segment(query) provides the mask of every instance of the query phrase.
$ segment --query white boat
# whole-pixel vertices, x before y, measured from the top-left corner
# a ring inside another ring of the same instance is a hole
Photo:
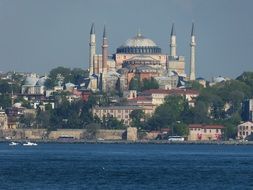
[[[10,145],[8,146],[15,146],[19,145],[19,143],[13,142],[12,142],[8,144]]]
[[[27,142],[28,143],[24,143],[23,146],[37,146],[38,144],[37,143]]]
[[[179,141],[183,142],[184,141],[184,137],[180,136],[169,136],[168,139],[168,141],[172,141],[170,142],[174,141],[178,142]]]

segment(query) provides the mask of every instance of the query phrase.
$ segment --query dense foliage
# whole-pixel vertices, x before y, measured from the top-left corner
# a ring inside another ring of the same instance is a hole
[[[253,73],[245,72],[235,80],[226,81],[204,88],[195,82],[191,84],[192,88],[200,90],[200,95],[196,100],[195,107],[189,107],[186,101],[182,97],[178,97],[172,96],[166,98],[165,103],[158,107],[153,115],[144,125],[147,130],[159,130],[162,128],[170,128],[172,133],[179,135],[185,135],[188,131],[183,127],[179,128],[178,126],[184,126],[187,124],[220,124],[225,126],[224,135],[225,139],[231,138],[235,138],[236,134],[236,127],[242,120],[242,104],[244,100],[253,97]]]
[[[132,120],[131,125],[136,127],[140,130],[159,130],[163,128],[170,128],[171,134],[184,135],[188,134],[187,125],[195,123],[202,124],[221,124],[225,126],[225,138],[234,138],[236,134],[236,127],[242,120],[242,102],[246,99],[253,97],[253,72],[245,72],[234,80],[230,80],[218,83],[212,86],[208,84],[206,89],[195,81],[189,83],[188,87],[200,91],[200,96],[196,99],[194,107],[190,107],[185,99],[180,96],[170,96],[166,98],[165,103],[159,106],[151,117],[147,117],[141,110],[135,110],[129,115]],[[103,106],[107,106],[111,103],[109,97],[105,94],[95,94],[89,97],[87,102],[80,101],[69,103],[66,99],[66,94],[62,93],[58,94],[53,94],[57,108],[53,109],[47,104],[45,112],[38,108],[36,117],[29,114],[20,118],[20,122],[27,127],[33,127],[53,129],[58,128],[88,128],[96,124],[96,128],[115,129],[122,129],[126,127],[123,122],[111,117],[105,117],[101,120],[92,116],[91,109],[94,105]],[[59,81],[80,84],[83,82],[83,78],[88,76],[86,71],[79,69],[70,69],[62,67],[58,67],[50,71],[49,78],[46,82],[48,88],[58,84]],[[0,80],[0,107],[6,108],[11,106],[11,100],[12,92],[15,94],[20,93],[23,77],[17,74],[12,74],[11,78]],[[135,77],[130,81],[130,89],[140,91],[149,89],[158,88],[158,82],[153,78],[149,80],[145,79],[142,81]],[[14,102],[21,102],[23,106],[27,107],[31,106],[28,101],[22,98],[16,97]],[[94,133],[91,130],[91,137]]]
[[[118,121],[116,118],[110,117],[104,117],[101,121],[97,116],[93,117],[92,112],[92,107],[97,105],[98,106],[104,106],[108,105],[109,99],[105,94],[101,95],[94,94],[89,97],[88,101],[81,101],[83,100],[72,102],[73,103],[68,102],[64,95],[60,94],[56,98],[58,103],[55,109],[51,109],[49,106],[44,112],[38,109],[37,118],[37,127],[46,128],[51,130],[59,128],[71,129],[78,128],[86,128],[95,125],[100,127],[98,128],[109,129],[122,129],[126,128],[122,121]]]
[[[20,93],[21,89],[21,86],[23,82],[24,78],[18,74],[12,73],[10,77],[11,78],[5,79],[0,79],[0,109],[1,107],[4,109],[11,106],[11,100],[12,94],[15,94]]]
[[[51,70],[48,77],[49,77],[46,81],[45,85],[48,89],[52,88],[60,83],[66,83],[70,82],[74,84],[79,85],[82,83],[84,78],[88,77],[88,71],[77,68],[71,69],[63,67],[58,67]]]
[[[158,89],[159,87],[159,85],[156,79],[152,77],[149,79],[144,79],[141,81],[139,77],[136,77],[132,78],[129,84],[129,90],[133,90],[142,91],[152,89]]]

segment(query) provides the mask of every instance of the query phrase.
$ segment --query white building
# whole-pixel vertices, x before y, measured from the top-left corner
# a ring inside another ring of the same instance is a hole
[[[149,89],[151,90],[147,90],[143,92],[142,92],[141,96],[150,96],[152,99],[152,104],[159,106],[160,105],[164,103],[166,97],[172,95],[178,95],[182,96],[188,101],[189,105],[190,106],[194,107],[195,99],[199,96],[199,92],[194,90],[186,89],[173,89],[169,90],[159,89]]]
[[[45,88],[44,84],[46,80],[46,77],[38,78],[35,76],[30,76],[32,77],[27,77],[25,81],[24,85],[22,85],[21,92],[21,94],[32,94],[39,95],[44,94],[45,90]]]
[[[249,136],[253,131],[253,122],[248,121],[248,122],[243,123],[237,126],[237,137],[238,139],[242,139],[245,140],[245,138]]]

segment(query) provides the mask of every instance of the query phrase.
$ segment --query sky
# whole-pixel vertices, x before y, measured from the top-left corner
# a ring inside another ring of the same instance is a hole
[[[6,72],[12,70],[23,72],[30,72],[47,73],[52,69],[59,66],[88,69],[88,63],[89,34],[92,21],[96,24],[97,52],[101,52],[101,43],[104,23],[106,25],[109,44],[109,50],[111,54],[116,53],[116,48],[123,44],[126,40],[135,36],[139,29],[143,35],[151,39],[162,48],[162,52],[168,54],[169,50],[169,39],[172,23],[174,23],[177,37],[177,54],[185,56],[186,62],[186,73],[189,74],[190,36],[192,22],[194,22],[197,45],[196,50],[196,76],[208,79],[217,76],[221,76],[235,78],[245,71],[253,71],[252,57],[253,53],[253,21],[252,0],[0,0],[0,71]]]

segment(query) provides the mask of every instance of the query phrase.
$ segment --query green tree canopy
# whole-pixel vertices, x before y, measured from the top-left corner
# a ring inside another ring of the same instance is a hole
[[[158,89],[159,87],[159,85],[156,79],[152,77],[149,79],[145,79],[143,80],[141,89],[142,91],[152,89]]]
[[[104,116],[101,122],[102,124],[102,128],[107,129],[126,129],[126,127],[121,119],[121,121],[118,120],[118,119],[111,116]]]
[[[52,88],[57,85],[59,81],[66,83],[70,82],[75,84],[78,85],[82,83],[84,78],[88,77],[88,71],[77,68],[71,69],[63,67],[58,67],[53,69],[52,69],[49,74],[49,78],[46,80],[45,85],[48,88]]]
[[[140,78],[136,77],[135,77],[133,78],[132,78],[129,84],[129,90],[133,90],[142,91],[152,89],[158,89],[159,87],[159,85],[156,79],[152,77],[149,79],[143,79],[141,82]]]
[[[130,117],[132,120],[132,124],[131,122],[132,127],[135,127],[140,130],[141,129],[144,127],[143,123],[144,123],[145,114],[143,110],[137,109],[138,110],[134,110],[130,113]]]
[[[165,103],[157,107],[154,114],[153,115],[148,121],[146,127],[148,129],[156,130],[160,130],[162,128],[167,128],[181,120],[181,114],[183,113],[185,106],[185,104],[187,104],[186,100],[181,96],[167,96],[165,99]]]
[[[141,83],[139,79],[140,78],[135,77],[131,79],[129,85],[129,90],[133,90],[140,91],[141,87]]]

